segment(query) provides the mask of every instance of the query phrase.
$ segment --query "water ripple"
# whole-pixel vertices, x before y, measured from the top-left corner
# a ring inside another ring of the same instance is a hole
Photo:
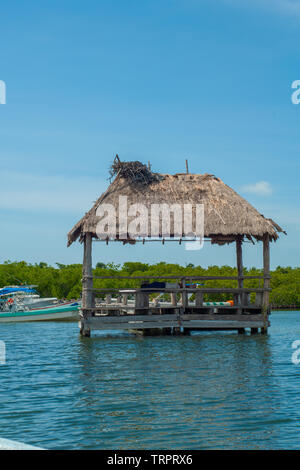
[[[291,360],[293,340],[300,339],[300,312],[282,312],[271,315],[272,325],[269,336],[246,336],[223,332],[196,333],[189,337],[136,337],[125,334],[99,334],[89,339],[79,337],[77,323],[1,324],[1,339],[6,342],[7,364],[0,366],[0,424],[2,436],[51,449],[285,449],[300,448],[299,409],[300,366],[294,365]]]

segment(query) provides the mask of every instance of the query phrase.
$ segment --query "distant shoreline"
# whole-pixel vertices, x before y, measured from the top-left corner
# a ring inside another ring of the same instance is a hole
[[[300,306],[285,306],[277,307],[271,306],[270,309],[273,310],[289,310],[293,311],[294,310],[299,310],[300,312]]]
[[[229,278],[237,276],[237,268],[229,266],[219,266],[213,265],[206,268],[190,263],[183,266],[179,264],[162,262],[152,264],[140,262],[128,262],[122,264],[97,262],[93,268],[94,282],[94,287],[102,289],[109,288],[119,289],[124,288],[137,288],[141,283],[138,279],[156,276],[165,276],[166,280],[170,276],[175,275],[179,277],[184,276],[213,276],[212,280],[205,280],[200,284],[206,287],[216,287],[237,288],[237,281]],[[37,286],[36,289],[41,297],[55,297],[59,299],[78,299],[82,294],[82,264],[73,264],[65,265],[57,262],[55,267],[43,262],[32,264],[22,261],[16,262],[6,261],[0,265],[0,286],[20,285],[24,284]],[[300,310],[300,267],[296,268],[279,266],[271,272],[271,280],[270,305],[273,310]],[[248,269],[244,267],[244,288],[255,289],[262,287],[262,279],[254,279],[253,276],[263,276],[263,270],[253,267]],[[231,300],[226,293],[205,295],[204,301],[224,301]],[[251,302],[256,301],[253,293],[250,297]],[[228,280],[215,279],[219,276],[228,278]],[[124,276],[127,280],[119,280],[120,276]],[[103,276],[110,276],[110,279],[102,279]]]

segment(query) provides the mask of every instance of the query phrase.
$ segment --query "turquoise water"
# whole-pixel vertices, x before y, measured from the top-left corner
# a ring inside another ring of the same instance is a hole
[[[202,332],[189,337],[139,337],[115,333],[108,335],[93,333],[93,338],[80,338],[77,323],[22,323],[0,325],[0,339],[6,343],[6,365],[0,365],[0,437],[17,440],[50,449],[300,449],[300,366],[292,363],[292,342],[300,339],[300,312],[278,312],[271,315],[272,325],[267,336],[217,332]]]

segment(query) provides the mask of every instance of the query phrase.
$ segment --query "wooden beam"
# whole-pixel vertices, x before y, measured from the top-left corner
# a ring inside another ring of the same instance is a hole
[[[238,282],[238,286],[239,288],[243,288],[243,267],[242,248],[242,239],[240,238],[239,237],[236,241],[236,254],[237,262]]]
[[[83,288],[82,295],[82,308],[88,308],[93,307],[93,291],[92,293],[93,286],[92,263],[92,237],[90,233],[86,233],[84,240],[84,245],[83,268],[83,275],[82,284]]]
[[[107,317],[103,316],[89,317],[86,320],[86,327],[91,330],[100,329],[106,330],[115,329],[146,329],[153,328],[176,327],[181,327],[195,329],[231,329],[254,328],[260,328],[264,324],[262,315],[245,316],[245,315],[230,316],[216,315],[174,315],[137,315],[114,317]]]
[[[264,326],[261,331],[263,334],[267,333],[268,320],[269,308],[269,300],[270,278],[270,252],[269,235],[265,234],[263,238],[263,261],[264,283],[264,289],[267,289],[263,293],[263,306],[264,322]]]
[[[94,279],[107,279],[124,280],[128,279],[132,280],[133,279],[138,280],[163,279],[161,280],[168,279],[180,279],[184,278],[187,280],[237,280],[239,276],[192,276],[170,275],[165,275],[163,276],[94,276]],[[259,275],[260,276],[246,276],[242,275],[241,277],[244,279],[263,279],[263,276]]]
[[[267,289],[263,288],[221,288],[223,287],[217,288],[189,288],[163,288],[139,289],[141,288],[134,289],[130,289],[106,288],[92,288],[93,292],[102,293],[120,293],[121,295],[126,294],[134,294],[139,291],[146,293],[174,293],[184,293],[182,292],[191,293],[200,293],[198,292],[207,293],[232,293],[236,294],[256,292],[263,292]]]

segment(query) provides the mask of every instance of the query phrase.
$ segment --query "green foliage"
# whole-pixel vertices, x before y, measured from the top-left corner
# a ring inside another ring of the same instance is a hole
[[[63,299],[78,299],[81,295],[82,264],[65,265],[57,262],[56,267],[50,266],[44,262],[30,264],[23,261],[16,262],[6,261],[0,265],[0,286],[28,284],[36,285],[40,295],[44,297],[53,296]],[[122,276],[133,277],[129,279],[94,279],[94,286],[100,288],[132,288],[141,286],[142,279],[132,279],[137,276],[164,276],[164,280],[169,281],[168,275],[195,276],[237,276],[236,268],[229,266],[211,266],[205,268],[191,264],[184,266],[163,262],[152,264],[137,262],[126,262],[122,265],[113,263],[106,264],[99,262],[93,271],[95,276]],[[287,306],[300,307],[300,268],[295,268],[278,266],[271,274],[271,283],[272,291],[270,297],[270,302],[274,307]],[[208,280],[198,282],[206,287],[237,287],[237,282],[233,280]],[[204,300],[229,300],[232,296],[225,294],[206,295]],[[262,287],[262,280],[254,279],[245,280],[245,287],[254,288]],[[262,270],[253,267],[244,269],[244,275],[262,275]]]

